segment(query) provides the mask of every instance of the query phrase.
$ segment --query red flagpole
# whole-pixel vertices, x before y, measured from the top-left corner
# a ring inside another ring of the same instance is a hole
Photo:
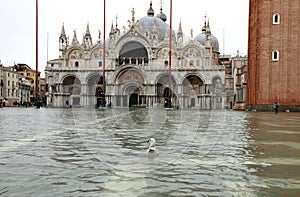
[[[103,102],[105,102],[100,105],[104,105],[101,107],[105,107],[106,105],[106,99],[105,101],[106,93],[106,81],[105,77],[106,61],[106,0],[104,0],[104,22],[103,39],[103,68],[102,72],[103,78]]]
[[[37,100],[38,96],[38,0],[36,0],[36,79],[35,79],[36,81],[35,86],[36,86],[34,91],[35,93],[35,97]]]
[[[105,80],[105,65],[106,67],[105,62],[106,54],[105,56],[106,52],[106,0],[104,0],[104,23],[103,38],[103,73],[102,73]]]
[[[171,85],[172,87],[171,78],[171,74],[172,58],[171,60],[172,52],[172,0],[170,0],[170,30],[169,35],[170,33],[169,38],[169,67],[168,71],[169,79],[169,93],[168,97],[169,96],[167,104],[167,107],[170,108],[172,107],[171,99],[172,95],[172,89]]]
[[[171,63],[172,59],[171,60],[172,52],[172,0],[170,0],[170,35],[169,35],[170,37],[169,42],[170,40],[169,47],[169,76],[171,79],[171,65],[172,61]]]

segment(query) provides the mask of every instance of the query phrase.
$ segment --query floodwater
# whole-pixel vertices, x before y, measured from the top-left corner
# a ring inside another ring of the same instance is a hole
[[[215,111],[181,110],[167,111],[163,109],[113,109],[101,110],[78,108],[74,109],[26,108],[0,108],[0,196],[273,196],[300,196],[300,113],[255,113],[232,111]],[[151,136],[156,139],[158,151],[153,154],[147,154],[148,140]]]

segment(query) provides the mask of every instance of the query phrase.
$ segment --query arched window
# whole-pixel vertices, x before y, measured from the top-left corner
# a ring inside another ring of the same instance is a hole
[[[75,67],[79,67],[79,62],[77,60],[75,63]]]
[[[279,51],[278,50],[274,50],[272,53],[272,61],[279,61]]]
[[[273,24],[280,24],[280,15],[281,14],[277,13],[273,15]]]
[[[165,66],[168,66],[168,60],[165,60],[164,63]]]
[[[148,52],[145,46],[138,42],[134,41],[130,42],[129,42],[125,45],[124,45],[120,51],[119,60],[119,65],[128,64],[138,64],[139,59],[144,59],[144,63],[147,64],[148,62]]]

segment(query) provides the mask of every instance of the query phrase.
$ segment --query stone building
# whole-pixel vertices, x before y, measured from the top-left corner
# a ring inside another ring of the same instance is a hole
[[[21,76],[20,75],[19,81],[19,85],[18,89],[19,91],[18,95],[19,97],[19,101],[21,105],[29,105],[30,101],[31,85],[29,80]]]
[[[81,43],[77,40],[77,34],[74,30],[73,39],[69,41],[63,25],[59,41],[59,46],[60,55],[58,59],[48,61],[45,71],[47,91],[47,106],[60,107],[67,105],[89,107],[99,106],[104,95],[106,103],[112,103],[114,107],[163,107],[166,103],[171,102],[172,106],[180,108],[221,109],[228,105],[225,90],[225,66],[219,63],[219,44],[217,38],[212,34],[209,21],[205,19],[202,30],[195,38],[191,29],[191,37],[183,36],[182,23],[178,24],[178,31],[171,30],[166,17],[161,7],[160,13],[156,16],[151,4],[145,16],[136,21],[134,10],[132,10],[132,19],[128,21],[128,26],[120,30],[116,20],[116,26],[112,24],[109,37],[105,42],[106,48],[100,34],[98,39],[94,44],[88,24]],[[172,51],[169,53],[170,33],[172,38]],[[169,62],[170,53],[171,57]]]
[[[18,94],[19,90],[18,91],[19,85],[18,86],[19,80],[19,76],[17,72],[13,69],[9,67],[4,67],[2,68],[3,76],[3,81],[2,92],[3,100],[2,100],[5,106],[15,106],[19,104],[19,98]]]
[[[40,90],[40,83],[41,79],[40,76],[40,72],[36,73],[36,71],[26,64],[17,64],[11,67],[13,69],[21,75],[21,77],[25,78],[26,79],[30,82],[30,102],[34,103],[36,100],[36,96],[40,98],[42,98],[42,94]],[[38,80],[38,82],[36,85],[36,80]],[[38,88],[36,88],[36,86],[38,83]],[[36,92],[37,90],[37,96],[36,94],[35,90]]]
[[[300,11],[300,1],[288,0],[283,1],[281,0],[250,0],[249,24],[248,67],[248,79],[247,102],[249,110],[272,110],[272,106],[274,102],[278,102],[281,110],[289,109],[293,111],[300,111],[300,65],[299,67],[300,57],[299,53],[300,49],[299,41],[300,33],[299,29],[300,19],[299,15]]]
[[[238,52],[237,56],[232,58],[232,64],[231,62],[233,74],[234,84],[233,89],[234,87],[234,102],[233,109],[238,110],[245,110],[246,104],[247,83],[248,78],[247,73],[247,60],[248,60],[246,56],[240,56]]]
[[[0,61],[0,107],[2,107],[3,102],[4,98],[3,95],[4,87],[4,83],[3,72],[4,74],[3,69],[3,64],[1,63],[1,59]]]

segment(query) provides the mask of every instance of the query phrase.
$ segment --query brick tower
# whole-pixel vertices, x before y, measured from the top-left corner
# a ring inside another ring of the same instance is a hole
[[[278,102],[280,107],[280,112],[289,109],[292,111],[300,111],[300,0],[250,0],[249,19],[248,56],[248,79],[247,102],[249,110],[254,109],[260,111],[270,111],[274,102]]]

